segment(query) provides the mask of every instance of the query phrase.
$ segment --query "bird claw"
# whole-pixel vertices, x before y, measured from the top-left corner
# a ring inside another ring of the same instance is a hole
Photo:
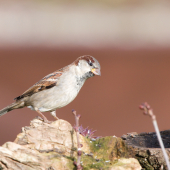
[[[44,123],[50,124],[54,121],[50,121],[46,119],[42,121],[44,121]]]
[[[43,117],[38,116],[37,116],[34,118],[44,122],[45,123],[51,124],[53,122],[46,119],[41,118]]]
[[[37,119],[41,121],[43,121],[43,118],[39,116],[36,116],[35,119]]]

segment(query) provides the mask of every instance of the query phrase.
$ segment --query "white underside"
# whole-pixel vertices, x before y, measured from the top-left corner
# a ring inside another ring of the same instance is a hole
[[[27,107],[30,108],[32,110],[38,110],[42,112],[52,111],[65,106],[74,100],[77,95],[79,92],[85,81],[78,85],[77,86],[77,81],[75,77],[74,80],[71,74],[70,78],[70,80],[68,75],[67,74],[67,79],[68,83],[67,83],[61,79],[60,80],[57,85],[58,86],[55,86],[50,89],[44,90],[40,92],[36,93],[31,96],[30,97],[29,101],[30,105]],[[64,79],[64,74],[63,77]],[[68,85],[69,83],[69,87]]]

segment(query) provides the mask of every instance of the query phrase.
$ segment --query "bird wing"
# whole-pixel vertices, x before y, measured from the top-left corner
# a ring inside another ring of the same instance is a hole
[[[21,95],[13,99],[15,100],[16,100],[16,101],[28,96],[30,96],[41,91],[52,88],[52,87],[56,86],[57,83],[59,78],[62,74],[62,70],[60,71],[61,70],[54,72],[46,76],[38,82],[31,87]]]

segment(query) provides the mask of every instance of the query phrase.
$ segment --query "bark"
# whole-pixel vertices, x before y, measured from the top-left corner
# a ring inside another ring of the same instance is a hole
[[[125,142],[128,148],[128,152],[129,156],[127,157],[132,157],[138,159],[142,167],[143,168],[151,170],[161,170],[159,169],[167,170],[167,168],[165,160],[161,149],[155,132],[146,133],[142,133],[138,134],[135,132],[134,133],[130,133],[126,135],[123,135],[122,138]],[[166,151],[168,155],[169,158],[170,156],[170,130],[166,130],[161,132],[161,136],[163,140]]]

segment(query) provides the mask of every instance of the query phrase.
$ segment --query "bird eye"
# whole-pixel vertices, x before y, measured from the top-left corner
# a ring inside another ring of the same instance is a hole
[[[90,60],[89,65],[92,66],[93,66],[93,64]]]

